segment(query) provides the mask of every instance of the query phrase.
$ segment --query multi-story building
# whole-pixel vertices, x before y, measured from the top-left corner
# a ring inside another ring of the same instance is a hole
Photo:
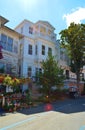
[[[19,71],[18,59],[19,55],[19,48],[20,38],[22,38],[22,35],[17,32],[6,26],[5,25],[8,21],[8,20],[1,16],[0,17],[0,46],[2,46],[2,53],[3,57],[4,58],[0,59],[0,73],[12,74],[17,75],[18,75]]]
[[[22,21],[14,30],[4,25],[9,21],[0,15],[0,46],[2,46],[2,51],[3,57],[4,58],[0,59],[0,72],[2,72],[3,70],[4,73],[13,74],[26,77],[30,77],[35,80],[35,76],[37,71],[40,71],[41,73],[42,69],[41,62],[47,58],[49,52],[52,53],[52,54],[58,62],[60,66],[64,69],[64,75],[65,73],[67,77],[74,78],[75,76],[75,74],[71,72],[70,71],[68,61],[69,61],[68,57],[65,53],[65,51],[64,49],[60,49],[60,44],[59,40],[56,39],[55,29],[49,22],[45,21],[39,21],[35,23],[31,22],[27,20]]]
[[[33,23],[27,20],[25,20],[21,22],[15,29],[18,33],[20,33],[24,35],[23,39],[20,42],[20,58],[21,64],[20,62],[21,68],[21,75],[25,76],[26,77],[31,77],[31,78],[35,77],[35,73],[38,71],[42,71],[41,66],[41,61],[46,60],[47,57],[49,52],[56,57],[56,60],[59,56],[59,46],[57,46],[56,35],[54,31],[55,29],[49,22],[45,21],[39,21],[35,23]]]

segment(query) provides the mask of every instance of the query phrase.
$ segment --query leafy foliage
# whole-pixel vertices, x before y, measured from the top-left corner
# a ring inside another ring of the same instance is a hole
[[[42,67],[43,71],[40,75],[39,73],[39,82],[42,86],[42,89],[43,93],[48,94],[49,95],[53,86],[62,87],[63,85],[64,76],[63,75],[63,71],[59,66],[58,68],[58,64],[55,60],[54,58],[50,53],[48,57],[49,58],[45,59],[47,60],[42,62]]]
[[[61,38],[61,42],[64,48],[65,47],[67,49],[71,58],[71,59],[73,62],[71,65],[72,70],[76,72],[77,76],[77,81],[79,80],[79,76],[80,70],[84,64],[83,65],[82,59],[84,58],[85,48],[85,25],[83,24],[79,24],[71,23],[69,27],[68,28],[68,29],[63,30],[60,32]]]

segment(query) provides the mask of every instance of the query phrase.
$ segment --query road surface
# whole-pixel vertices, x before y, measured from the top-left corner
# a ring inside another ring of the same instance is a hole
[[[28,109],[24,109],[18,112],[14,113],[7,114],[6,116],[0,116],[0,130],[85,130],[85,99],[83,96],[82,98],[71,100],[62,101],[58,101],[55,103],[51,104],[47,104],[41,105],[37,107]]]

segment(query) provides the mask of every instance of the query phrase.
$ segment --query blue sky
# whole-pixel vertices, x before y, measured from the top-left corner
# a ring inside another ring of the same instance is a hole
[[[37,22],[39,20],[44,20],[49,22],[54,26],[56,30],[55,31],[57,34],[58,35],[60,31],[68,27],[71,22],[80,23],[85,23],[85,0],[0,0],[0,15],[8,19],[9,21],[10,22],[6,25],[12,28],[15,28],[22,20],[27,19],[33,22]]]

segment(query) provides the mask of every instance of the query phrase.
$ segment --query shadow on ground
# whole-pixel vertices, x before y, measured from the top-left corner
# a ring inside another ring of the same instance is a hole
[[[43,104],[33,107],[32,107],[25,109],[19,110],[16,112],[21,113],[27,115],[40,113],[48,111],[54,111],[63,113],[68,114],[74,113],[85,112],[85,97],[81,97],[77,99],[69,99],[62,101],[57,101],[53,103],[47,103]],[[5,112],[2,110],[0,110],[0,115],[4,115]]]
[[[54,111],[63,113],[68,114],[74,113],[83,112],[85,111],[85,97],[83,97],[76,99],[72,99],[61,101],[57,101],[53,103],[49,104],[51,103],[43,104],[38,106],[25,109],[20,110],[17,112],[28,115],[33,114],[35,114],[48,111]]]

